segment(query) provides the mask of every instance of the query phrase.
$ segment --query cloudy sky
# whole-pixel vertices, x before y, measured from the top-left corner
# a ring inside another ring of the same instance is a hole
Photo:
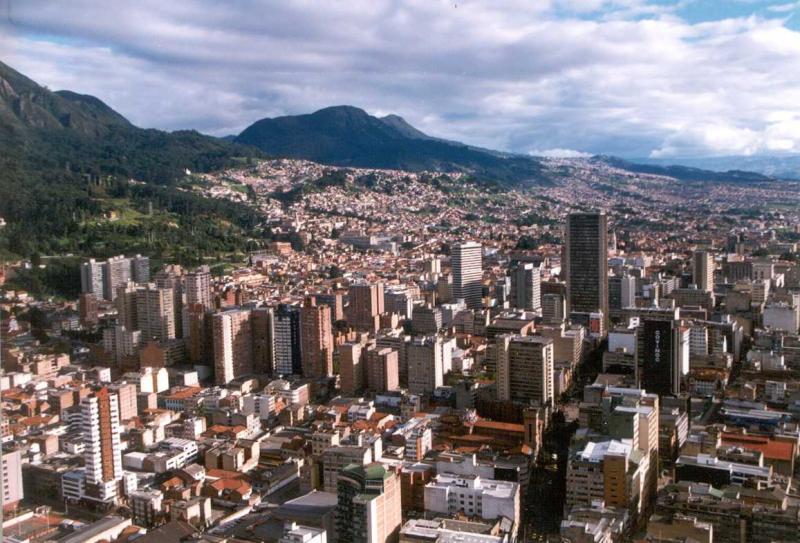
[[[629,157],[676,157],[800,153],[800,1],[717,0],[413,0],[398,2],[378,0],[232,1],[96,0],[1,0],[0,59],[51,89],[67,89],[98,96],[139,126],[172,129],[194,128],[213,135],[237,133],[257,118],[310,112],[329,105],[352,104],[378,115],[396,113],[429,134],[508,151],[542,154],[608,153]]]

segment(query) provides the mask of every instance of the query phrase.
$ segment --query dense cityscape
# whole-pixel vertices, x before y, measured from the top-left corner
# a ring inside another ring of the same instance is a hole
[[[4,0],[0,9],[0,543],[800,543],[800,10],[798,0],[340,0],[209,0]]]
[[[31,267],[48,268],[47,256],[3,266],[2,401],[4,538],[9,541],[407,542],[624,541],[789,541],[800,530],[800,495],[793,476],[800,443],[797,370],[800,353],[799,210],[781,205],[799,189],[794,181],[747,185],[688,184],[668,177],[634,174],[583,160],[553,160],[549,166],[562,172],[563,182],[536,190],[488,188],[457,175],[333,167],[283,158],[210,174],[188,175],[184,190],[246,204],[260,211],[275,240],[261,243],[241,261],[184,266],[135,254],[83,260],[76,275],[80,297],[35,296],[14,286]],[[123,220],[111,209],[100,221]],[[744,199],[761,207],[733,208]]]

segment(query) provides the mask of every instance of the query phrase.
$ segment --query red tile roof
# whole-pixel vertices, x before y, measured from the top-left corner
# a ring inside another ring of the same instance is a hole
[[[731,433],[722,433],[722,445],[735,445],[746,449],[758,451],[762,453],[766,459],[789,461],[793,458],[794,450],[793,443],[771,439],[766,436],[751,435]]]
[[[471,425],[477,430],[482,428],[506,431],[509,432],[524,433],[524,427],[522,424],[506,423],[503,422],[480,420]]]

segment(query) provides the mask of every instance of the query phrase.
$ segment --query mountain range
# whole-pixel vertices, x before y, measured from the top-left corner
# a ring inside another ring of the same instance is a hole
[[[476,176],[504,182],[543,181],[541,163],[529,157],[506,155],[428,136],[394,114],[380,118],[369,115],[364,110],[350,106],[335,106],[322,109],[311,114],[262,119],[251,125],[235,138],[235,142],[256,147],[270,155],[304,159],[331,165],[416,171],[425,170],[466,172]]]
[[[146,181],[168,183],[186,169],[208,170],[223,167],[235,156],[261,154],[254,150],[192,131],[180,131],[169,133],[159,130],[138,128],[97,98],[68,91],[52,92],[0,62],[0,149],[7,160],[13,160],[18,166],[36,171],[61,168],[107,175],[123,175]]]
[[[337,106],[322,109],[311,114],[266,118],[253,123],[231,141],[254,146],[271,155],[303,159],[340,166],[398,169],[415,171],[424,170],[458,171],[498,181],[515,183],[522,182],[547,183],[552,181],[543,173],[542,158],[494,151],[466,145],[462,143],[431,137],[407,123],[402,117],[391,115],[379,118],[351,106]],[[739,182],[755,182],[767,180],[769,176],[738,170],[719,172],[684,166],[633,163],[614,157],[600,155],[591,158],[594,163],[605,163],[613,167],[633,172],[667,176],[686,181]]]
[[[679,157],[666,159],[638,158],[631,160],[639,164],[660,166],[673,165],[679,165],[704,170],[720,171],[735,170],[754,172],[775,178],[784,179],[800,180],[800,155],[792,154],[775,155],[725,156],[683,158]]]
[[[255,158],[282,157],[305,159],[325,164],[348,167],[461,172],[476,180],[513,186],[559,183],[548,159],[489,150],[429,136],[394,114],[379,118],[353,106],[334,106],[309,114],[260,119],[237,135],[219,139],[189,130],[171,132],[137,127],[96,97],[63,90],[53,92],[0,62],[0,215],[10,225],[1,233],[0,254],[30,255],[35,252],[110,252],[126,246],[103,241],[109,229],[121,230],[119,223],[99,232],[90,232],[85,218],[105,214],[108,201],[124,200],[138,218],[155,201],[171,214],[169,220],[140,219],[125,232],[132,240],[143,231],[153,244],[165,247],[175,234],[171,228],[177,220],[179,229],[191,224],[193,233],[186,251],[198,251],[197,244],[233,250],[243,246],[243,234],[260,221],[253,209],[243,204],[209,202],[178,187],[187,170],[205,172],[243,164]],[[716,172],[684,166],[632,163],[613,157],[599,156],[583,160],[587,167],[607,165],[632,172],[663,175],[687,181],[758,182],[772,179],[764,175],[740,171]],[[130,178],[144,184],[128,184]]]
[[[64,90],[52,92],[0,62],[0,147],[5,156],[24,163],[26,168],[37,170],[63,167],[112,175],[123,175],[146,181],[169,184],[186,169],[204,171],[226,167],[237,156],[277,156],[306,159],[330,165],[411,170],[459,171],[501,182],[546,182],[540,158],[489,150],[429,136],[394,114],[379,118],[353,106],[333,106],[309,114],[260,119],[235,136],[216,138],[193,131],[168,132],[138,128],[97,98]],[[637,164],[612,157],[598,156],[591,159],[634,172],[664,175],[687,180],[732,181],[759,181],[767,177],[736,170],[720,172],[693,167],[658,164]]]

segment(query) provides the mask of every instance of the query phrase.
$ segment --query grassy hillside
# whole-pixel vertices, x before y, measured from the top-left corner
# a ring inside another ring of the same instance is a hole
[[[37,254],[61,254],[67,252],[94,256],[133,251],[156,255],[169,251],[200,258],[211,253],[244,250],[247,234],[253,230],[259,219],[251,209],[241,204],[213,202],[175,189],[187,171],[205,172],[236,165],[261,155],[256,149],[190,131],[166,132],[135,127],[97,98],[65,91],[51,92],[0,62],[0,215],[9,224],[0,233],[0,258],[27,257]],[[122,219],[109,220],[108,199],[119,199]],[[152,215],[144,215],[151,205],[157,211]]]

